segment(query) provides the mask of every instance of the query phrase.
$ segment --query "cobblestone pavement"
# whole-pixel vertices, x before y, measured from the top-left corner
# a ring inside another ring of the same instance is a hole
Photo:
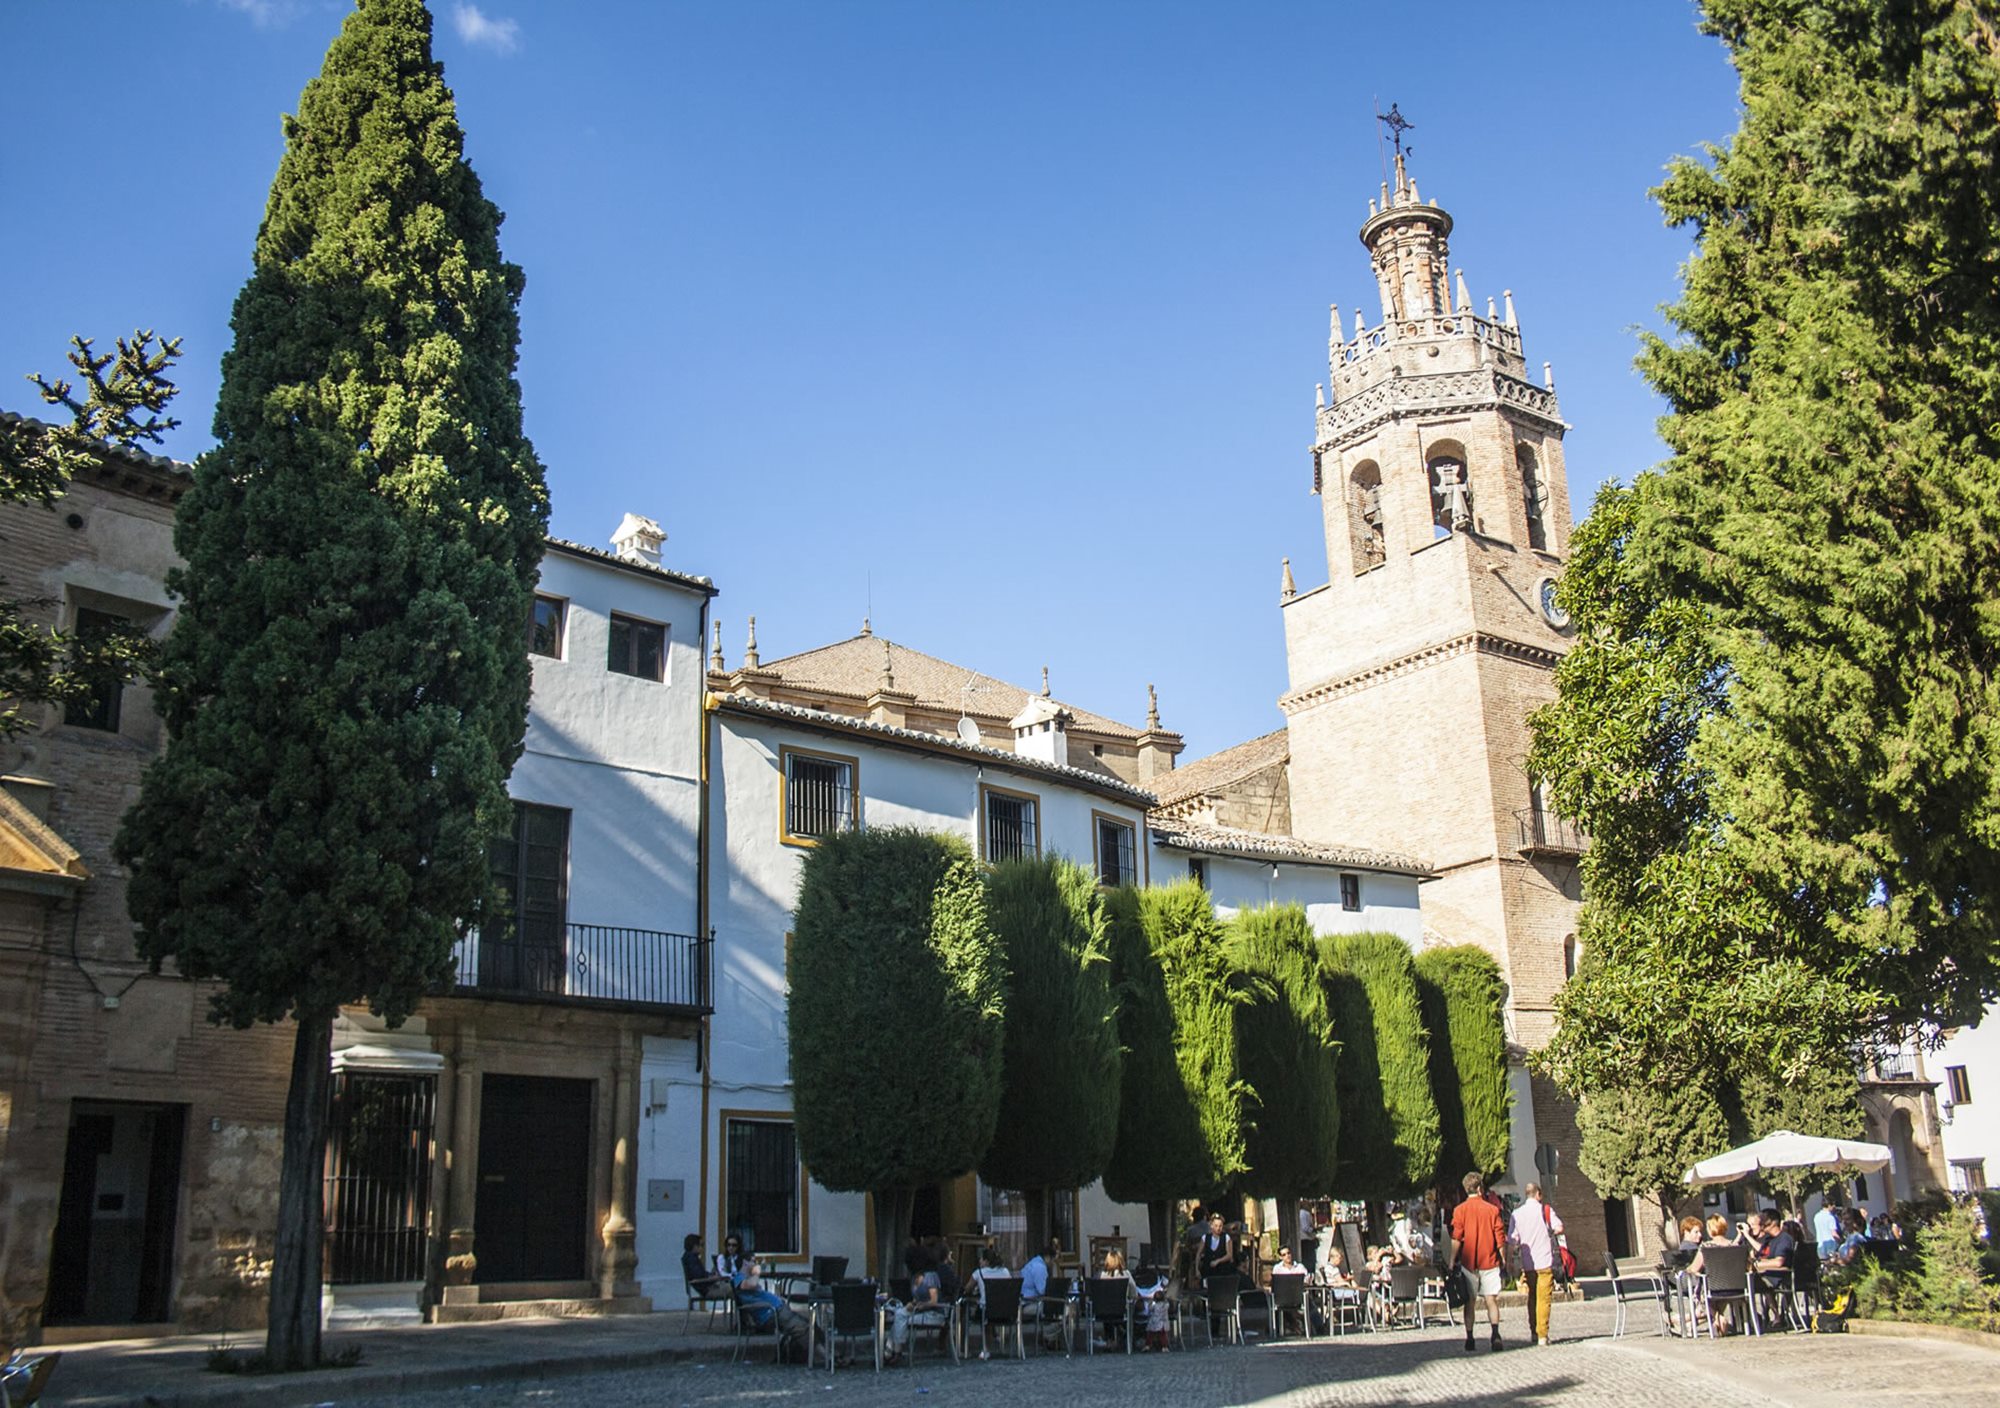
[[[1047,1357],[961,1365],[930,1361],[876,1375],[870,1367],[834,1374],[755,1363],[680,1363],[649,1369],[406,1394],[394,1399],[341,1400],[338,1408],[459,1408],[533,1408],[578,1401],[602,1408],[648,1405],[807,1403],[835,1408],[863,1405],[997,1405],[1042,1401],[1070,1408],[1133,1403],[1311,1408],[1358,1404],[1477,1404],[1487,1408],[1517,1408],[1558,1402],[1630,1408],[1840,1405],[1844,1408],[1922,1404],[1926,1408],[2000,1404],[2000,1353],[1941,1341],[1791,1334],[1748,1340],[1683,1342],[1635,1334],[1613,1341],[1608,1304],[1556,1306],[1557,1344],[1541,1349],[1525,1344],[1518,1311],[1502,1320],[1513,1334],[1504,1353],[1487,1352],[1483,1326],[1477,1353],[1464,1353],[1461,1332],[1437,1327],[1316,1342],[1209,1349],[1164,1356]]]

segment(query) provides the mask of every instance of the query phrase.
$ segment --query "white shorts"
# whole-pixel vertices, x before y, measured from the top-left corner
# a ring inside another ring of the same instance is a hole
[[[1501,1293],[1502,1278],[1500,1269],[1496,1267],[1478,1270],[1462,1267],[1458,1269],[1466,1281],[1469,1295],[1477,1297],[1497,1296]]]

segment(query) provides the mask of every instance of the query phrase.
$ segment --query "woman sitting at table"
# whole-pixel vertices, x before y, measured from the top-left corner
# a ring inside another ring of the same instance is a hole
[[[1705,1229],[1702,1218],[1691,1215],[1681,1218],[1679,1225],[1679,1250],[1691,1256],[1702,1244]]]
[[[912,1245],[906,1253],[905,1266],[911,1281],[911,1296],[908,1304],[890,1304],[889,1346],[884,1363],[894,1365],[907,1349],[912,1324],[922,1327],[942,1327],[946,1322],[948,1303],[942,1298],[940,1281],[932,1254],[920,1245]]]
[[[1859,1253],[1866,1248],[1868,1240],[1868,1226],[1866,1216],[1858,1209],[1850,1207],[1841,1210],[1841,1227],[1842,1235],[1833,1259],[1840,1264],[1851,1264]]]

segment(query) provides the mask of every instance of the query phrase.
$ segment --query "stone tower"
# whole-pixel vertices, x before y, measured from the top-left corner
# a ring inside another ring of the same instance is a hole
[[[1552,1029],[1552,997],[1573,963],[1579,838],[1541,805],[1525,771],[1529,712],[1554,696],[1552,669],[1569,643],[1551,592],[1567,544],[1570,516],[1559,409],[1547,368],[1539,384],[1529,378],[1512,300],[1475,314],[1462,273],[1449,268],[1450,214],[1421,198],[1401,156],[1359,233],[1372,263],[1381,311],[1372,327],[1358,309],[1351,333],[1333,312],[1328,385],[1317,410],[1312,486],[1322,499],[1328,582],[1300,593],[1286,578],[1283,600],[1290,688],[1279,702],[1288,722],[1293,832],[1308,841],[1353,838],[1426,857],[1439,875],[1423,889],[1426,926],[1441,942],[1478,942],[1498,959],[1510,984],[1510,1035],[1518,1053],[1545,1043]],[[1517,1069],[1513,1173],[1525,1182],[1538,1145],[1552,1142],[1561,1153],[1557,1195],[1581,1257],[1602,1251],[1601,1203],[1576,1170],[1573,1110]]]

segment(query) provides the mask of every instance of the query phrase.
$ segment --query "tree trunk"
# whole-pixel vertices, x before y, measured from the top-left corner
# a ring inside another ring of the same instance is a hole
[[[1173,1246],[1172,1205],[1170,1200],[1160,1199],[1147,1202],[1149,1242],[1154,1249],[1155,1260],[1163,1267],[1171,1267]]]
[[[909,1241],[914,1207],[915,1193],[913,1189],[892,1189],[874,1191],[877,1280],[885,1286],[889,1279],[904,1275],[903,1255]]]
[[[1046,1186],[1022,1190],[1029,1243],[1028,1254],[1030,1258],[1041,1253],[1051,1238],[1050,1201]]]
[[[274,1371],[312,1368],[320,1363],[323,1235],[323,1185],[330,1077],[330,1043],[333,1015],[330,1011],[303,1015],[297,1023],[285,1120],[275,1244],[271,1274],[265,1357]]]
[[[1281,1197],[1276,1199],[1277,1215],[1277,1243],[1280,1248],[1290,1247],[1299,1261],[1305,1261],[1307,1254],[1297,1241],[1299,1199],[1294,1197]]]

